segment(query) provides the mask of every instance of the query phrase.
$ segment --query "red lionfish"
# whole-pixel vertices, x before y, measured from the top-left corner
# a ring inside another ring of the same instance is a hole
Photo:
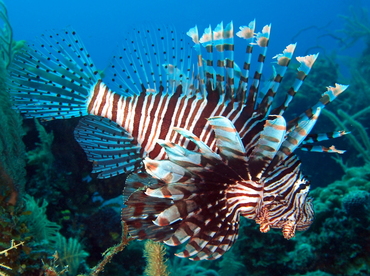
[[[98,78],[98,73],[82,43],[73,30],[43,36],[36,43],[17,55],[11,68],[10,91],[15,107],[28,118],[56,119],[83,116],[75,132],[75,136],[90,160],[94,161],[94,171],[102,178],[136,170],[127,180],[124,196],[127,207],[123,209],[122,218],[129,226],[130,234],[136,238],[162,241],[169,245],[186,244],[185,249],[176,255],[196,260],[220,258],[237,239],[240,215],[256,221],[263,233],[272,228],[281,228],[286,239],[293,237],[296,230],[306,230],[313,221],[312,203],[308,197],[309,183],[301,173],[300,162],[293,152],[297,148],[311,151],[342,152],[332,147],[326,148],[311,143],[341,136],[344,132],[314,135],[309,133],[316,122],[321,110],[348,86],[338,84],[328,88],[318,103],[288,123],[282,115],[305,79],[317,57],[313,55],[296,58],[300,64],[294,85],[288,90],[285,100],[280,106],[272,107],[275,96],[297,45],[291,44],[278,56],[273,78],[260,90],[260,84],[270,33],[270,25],[255,35],[255,22],[242,26],[236,35],[246,41],[246,57],[241,69],[234,61],[234,31],[232,22],[225,26],[221,23],[213,31],[209,26],[200,38],[196,26],[187,33],[193,39],[197,61],[195,65],[189,44],[170,27],[138,29],[125,43],[121,53],[115,57],[107,76],[110,89]],[[255,74],[249,82],[253,46],[260,48]]]

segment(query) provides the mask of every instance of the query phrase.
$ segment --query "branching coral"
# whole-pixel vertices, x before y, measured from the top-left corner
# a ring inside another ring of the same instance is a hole
[[[351,70],[350,88],[347,96],[343,99],[341,107],[337,109],[337,115],[327,109],[322,112],[341,130],[351,131],[353,133],[347,136],[350,141],[352,146],[355,148],[359,155],[366,163],[370,163],[370,140],[365,126],[366,118],[370,112],[370,108],[368,105],[370,98],[370,82],[368,76],[370,72],[370,21],[368,13],[364,8],[358,8],[356,11],[354,7],[350,7],[350,16],[341,16],[345,22],[345,27],[338,31],[345,35],[343,41],[350,41],[345,47],[348,48],[361,39],[366,43],[365,48],[361,55],[355,58],[351,56],[349,65]],[[344,170],[348,169],[347,165],[343,164],[342,159],[336,159],[342,166]]]
[[[92,269],[90,276],[96,276],[101,272],[102,272],[106,264],[110,262],[114,255],[124,250],[129,243],[134,239],[128,236],[128,229],[127,225],[123,222],[122,223],[122,233],[121,240],[120,244],[114,246],[106,250],[103,255],[104,257],[102,261],[96,266]]]
[[[346,38],[342,41],[347,41],[345,47],[348,48],[352,46],[356,42],[361,39],[366,39],[367,42],[370,42],[370,22],[366,8],[361,8],[355,9],[354,7],[350,7],[349,12],[350,10],[350,16],[340,15],[345,21],[345,27],[337,32],[343,32]]]
[[[17,243],[13,241],[15,240],[12,240],[11,243],[10,247],[1,251],[0,250],[0,255],[4,255],[7,256],[8,252],[13,249],[18,249],[16,248],[24,244],[24,241]],[[0,263],[0,267],[10,270],[12,270],[12,268],[7,265],[3,264]],[[4,272],[3,274],[0,270],[0,275],[6,275]]]
[[[352,116],[340,109],[337,112],[341,119],[336,116],[333,112],[326,110],[322,112],[331,119],[340,129],[349,131],[349,125],[357,131],[358,135],[355,136],[350,134],[348,137],[351,142],[351,145],[358,151],[359,155],[363,158],[365,162],[370,163],[370,140],[365,128],[360,122],[355,119],[364,114],[370,112],[370,108],[365,108]],[[342,166],[345,171],[348,169],[339,159],[338,161]]]
[[[169,274],[167,270],[166,260],[164,259],[165,253],[166,255],[166,250],[163,244],[149,240],[147,240],[145,244],[145,254],[144,254],[147,260],[147,266],[144,272],[145,275],[152,276],[168,276]]]

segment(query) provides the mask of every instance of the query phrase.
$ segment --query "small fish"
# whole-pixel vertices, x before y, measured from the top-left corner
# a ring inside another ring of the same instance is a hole
[[[283,52],[275,56],[274,75],[262,88],[261,81],[270,35],[271,25],[264,26],[261,32],[255,33],[255,20],[235,33],[233,23],[217,25],[215,29],[207,28],[201,37],[196,26],[186,34],[193,40],[193,47],[172,27],[138,28],[125,42],[120,54],[114,57],[105,81],[101,80],[97,71],[81,41],[73,30],[45,35],[16,56],[10,70],[11,79],[10,90],[14,105],[26,118],[61,119],[83,116],[75,132],[76,138],[94,165],[93,172],[104,178],[123,173],[135,171],[127,180],[123,198],[127,207],[123,209],[122,219],[128,223],[130,234],[139,239],[154,239],[172,245],[186,244],[184,251],[177,255],[195,260],[220,258],[237,239],[240,215],[255,220],[263,233],[272,228],[281,228],[286,239],[292,238],[297,230],[306,230],[313,221],[312,203],[308,197],[309,183],[302,175],[299,161],[294,152],[298,147],[310,151],[343,153],[333,147],[325,148],[311,143],[341,136],[344,132],[324,134],[309,134],[323,108],[348,87],[338,84],[328,88],[318,103],[289,122],[282,116],[308,74],[318,55],[311,55],[296,58],[300,65],[294,82],[282,104],[275,106],[274,99],[295,50],[296,44],[289,44]],[[244,39],[246,56],[240,67],[234,60],[234,37]],[[250,80],[252,53],[255,46],[259,50],[255,72]]]

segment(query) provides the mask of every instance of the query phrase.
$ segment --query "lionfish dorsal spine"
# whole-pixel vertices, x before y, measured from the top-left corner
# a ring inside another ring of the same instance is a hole
[[[335,148],[335,146],[326,147],[321,145],[313,145],[313,143],[332,139],[334,138],[338,138],[350,133],[351,132],[343,131],[337,131],[333,132],[323,133],[313,134],[309,134],[302,143],[300,147],[300,149],[304,151],[317,152],[333,152],[341,154],[345,153],[345,150],[340,150]]]
[[[261,90],[258,94],[260,101],[257,101],[258,107],[258,113],[265,114],[270,114],[270,109],[277,91],[282,81],[287,70],[294,52],[297,44],[290,44],[285,48],[283,52],[275,56],[277,60],[276,67],[273,68],[275,72],[272,80],[268,82],[264,89]]]
[[[248,161],[246,157],[245,150],[243,144],[237,131],[231,121],[228,120],[224,117],[216,116],[218,117],[213,117],[208,119],[215,133],[215,138],[217,141],[216,145],[219,150],[219,153],[225,160],[229,158],[240,159],[246,162]]]
[[[239,87],[237,95],[238,95],[241,102],[244,103],[246,102],[246,94],[243,92],[248,90],[247,89],[251,64],[252,54],[254,41],[255,39],[255,26],[256,24],[255,19],[248,24],[248,26],[243,26],[239,27],[240,30],[235,34],[240,38],[245,39],[247,44],[245,52],[246,54],[245,59],[243,65],[243,70],[241,73],[239,83]]]
[[[271,112],[275,114],[283,115],[284,111],[286,110],[296,94],[302,85],[305,79],[309,73],[319,54],[312,54],[314,55],[309,55],[302,57],[296,57],[297,61],[301,64],[300,65],[297,70],[297,73],[296,78],[293,85],[287,92],[286,98],[285,99],[283,103],[278,107]]]

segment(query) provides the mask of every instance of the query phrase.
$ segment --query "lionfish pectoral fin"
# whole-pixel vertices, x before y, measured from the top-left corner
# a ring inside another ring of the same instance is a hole
[[[125,204],[128,199],[134,192],[139,191],[139,190],[144,191],[149,188],[149,187],[153,189],[161,187],[165,184],[164,183],[148,174],[143,172],[137,172],[131,174],[127,176],[123,193],[123,203]]]
[[[230,120],[226,118],[221,116],[217,116],[208,119],[215,133],[216,143],[220,155],[225,162],[231,168],[243,179],[249,179],[250,175],[246,165],[248,161],[244,147],[241,139],[238,132],[233,124]]]
[[[175,224],[164,226],[158,226],[152,223],[161,212],[172,205],[171,200],[146,196],[143,190],[138,190],[129,196],[129,197],[125,203],[127,207],[122,209],[122,219],[128,226],[130,235],[135,238],[140,239],[152,239],[158,241],[166,240],[170,238],[176,230],[179,224]]]
[[[259,138],[257,142],[254,146],[253,150],[249,156],[249,165],[251,173],[255,179],[259,179],[265,171],[269,166],[276,155],[280,147],[284,140],[286,132],[286,123],[285,119],[281,116],[275,115],[270,115],[265,121],[263,129],[260,133]]]
[[[185,169],[170,161],[166,160],[154,160],[149,158],[145,158],[143,161],[145,168],[146,171],[154,177],[163,181],[166,183],[176,182],[184,177],[187,173]]]
[[[216,116],[218,117],[213,117],[208,119],[215,133],[215,136],[217,140],[216,145],[220,151],[220,155],[226,159],[231,158],[245,159],[245,152],[243,144],[237,131],[234,126],[230,120],[226,118],[221,116]]]
[[[99,173],[98,178],[106,178],[131,171],[140,166],[141,158],[141,147],[137,144],[132,136],[116,123],[108,119],[98,116],[90,115],[81,119],[75,130],[75,138],[84,150],[89,160],[93,162],[93,173]]]
[[[206,222],[202,229],[201,229],[191,237],[189,241],[182,252],[175,253],[178,257],[187,258],[191,260],[197,261],[202,260],[212,260],[220,258],[226,251],[228,251],[238,238],[239,223],[236,221],[231,222],[230,219],[232,217],[223,217],[215,220]],[[223,220],[221,223],[221,218]]]
[[[218,154],[216,154],[202,141],[199,138],[189,131],[184,129],[175,127],[174,130],[187,139],[188,139],[194,143],[198,148],[202,156],[206,156],[207,158],[221,160]],[[190,153],[194,154],[194,152],[186,150],[184,153]],[[194,161],[195,163],[200,161],[194,160]],[[166,151],[168,154],[170,153]]]

